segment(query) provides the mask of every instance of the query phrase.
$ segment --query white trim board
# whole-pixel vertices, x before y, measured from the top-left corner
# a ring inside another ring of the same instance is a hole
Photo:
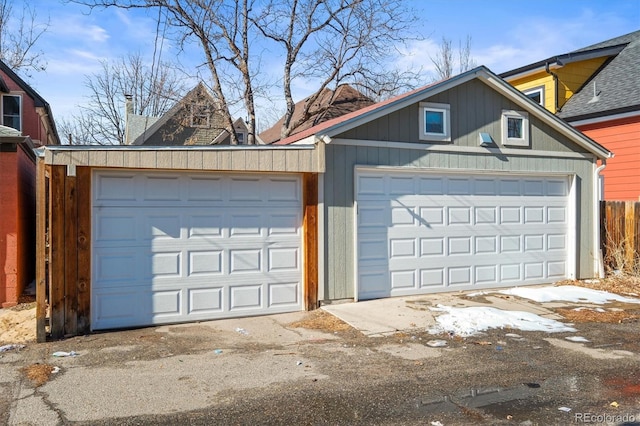
[[[527,157],[536,157],[590,159],[595,159],[595,155],[590,153],[564,152],[533,150],[514,149],[512,148],[474,147],[458,146],[447,144],[434,144],[403,142],[368,140],[362,140],[337,138],[332,140],[331,143],[340,145],[353,146],[363,146],[383,148],[391,148],[421,150],[436,152],[466,153],[471,154],[520,156]]]

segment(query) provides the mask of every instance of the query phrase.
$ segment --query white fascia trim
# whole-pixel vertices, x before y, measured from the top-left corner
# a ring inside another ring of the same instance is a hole
[[[546,72],[546,68],[543,64],[542,66],[516,74],[508,76],[503,79],[510,82],[514,80],[522,78],[531,76],[542,72]],[[549,70],[556,70],[564,67],[555,62],[549,64]]]
[[[325,233],[324,194],[324,173],[318,173],[318,194],[317,217],[317,226],[318,236],[317,240],[318,260],[318,275],[317,279],[318,283],[318,302],[325,301]]]
[[[431,168],[427,167],[392,166],[378,165],[374,165],[356,164],[353,169],[359,172],[391,172],[413,174],[417,172],[441,175],[480,175],[503,176],[546,177],[556,177],[575,178],[575,174],[570,172],[558,171],[514,171],[487,169],[446,168],[438,167]],[[572,181],[568,182],[571,186]]]
[[[569,187],[568,200],[569,207],[568,214],[568,219],[569,223],[568,228],[568,234],[569,246],[567,249],[568,264],[567,269],[569,279],[576,279],[577,271],[577,267],[580,261],[577,257],[577,248],[581,246],[577,232],[577,213],[579,208],[578,201],[578,191],[576,174],[570,174],[568,183]]]
[[[555,116],[551,115],[540,107],[539,108],[532,108],[531,101],[503,80],[498,80],[485,73],[480,73],[479,77],[481,81],[496,89],[506,97],[523,108],[530,113],[575,142],[582,147],[597,155],[601,158],[611,158],[611,153],[592,144],[577,130],[569,125],[562,125]]]
[[[568,121],[572,126],[576,127],[580,126],[600,123],[638,116],[640,116],[640,110],[636,111],[633,111],[625,113],[599,117],[595,118],[576,121]]]
[[[315,145],[315,142],[316,144],[318,137],[317,139],[316,135],[312,135],[295,142],[290,145]]]
[[[468,147],[464,146],[418,143],[368,140],[342,139],[337,138],[332,140],[333,144],[352,146],[363,146],[383,148],[392,148],[421,150],[435,152],[443,152],[494,155],[502,155],[532,157],[567,158],[584,159],[594,160],[596,156],[590,153],[562,152],[503,148],[487,147]]]

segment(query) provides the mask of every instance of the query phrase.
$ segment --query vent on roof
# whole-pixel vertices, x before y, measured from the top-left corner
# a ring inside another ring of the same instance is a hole
[[[597,85],[595,80],[593,83],[593,95],[592,99],[587,103],[594,103],[598,101],[599,101],[599,95],[601,92],[597,90]]]

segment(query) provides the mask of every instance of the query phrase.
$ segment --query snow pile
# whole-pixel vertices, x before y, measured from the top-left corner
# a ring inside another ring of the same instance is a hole
[[[590,289],[577,286],[554,286],[536,288],[524,287],[518,287],[500,291],[501,294],[511,295],[532,300],[538,302],[563,301],[578,303],[584,303],[603,304],[615,301],[627,303],[640,303],[640,299],[629,298],[603,291]]]
[[[563,332],[575,332],[575,329],[557,321],[541,317],[535,314],[521,311],[506,311],[490,307],[477,307],[457,308],[439,305],[435,308],[429,308],[433,311],[445,313],[436,318],[437,325],[427,331],[432,334],[437,334],[445,332],[465,337],[474,335],[480,332],[493,328],[501,329],[506,327],[526,331],[541,331],[550,333]]]

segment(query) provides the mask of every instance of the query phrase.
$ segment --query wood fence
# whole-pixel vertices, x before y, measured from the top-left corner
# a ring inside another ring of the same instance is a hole
[[[601,201],[601,242],[605,268],[609,270],[619,270],[629,272],[637,272],[640,267],[640,202],[626,201]]]

